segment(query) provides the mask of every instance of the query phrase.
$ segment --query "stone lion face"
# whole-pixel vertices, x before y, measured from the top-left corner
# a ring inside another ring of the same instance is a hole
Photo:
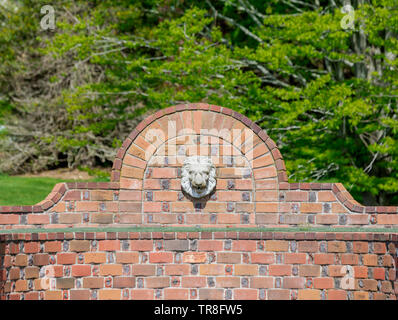
[[[201,198],[210,194],[213,190],[216,184],[216,170],[212,162],[209,158],[201,156],[192,156],[186,158],[183,165],[182,170],[182,178],[181,185],[184,191],[192,197],[197,198]]]

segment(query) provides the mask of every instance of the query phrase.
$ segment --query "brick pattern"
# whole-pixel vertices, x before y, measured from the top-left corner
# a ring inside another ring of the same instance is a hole
[[[346,233],[209,232],[185,232],[167,233],[157,232],[87,233],[49,233],[1,235],[1,300],[62,300],[185,299],[202,300],[206,299],[225,300],[236,299],[285,300],[396,300],[398,289],[396,273],[398,234]]]

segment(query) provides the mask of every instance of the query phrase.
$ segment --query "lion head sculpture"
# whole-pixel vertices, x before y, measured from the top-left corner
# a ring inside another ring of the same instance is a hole
[[[201,156],[192,156],[186,158],[183,165],[182,170],[182,176],[181,185],[183,190],[189,195],[194,198],[201,198],[208,195],[212,192],[216,185],[216,170],[210,158],[205,157]]]

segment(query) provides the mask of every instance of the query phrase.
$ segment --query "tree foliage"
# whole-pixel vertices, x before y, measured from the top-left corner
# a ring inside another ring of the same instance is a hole
[[[340,10],[348,2],[283,0],[279,1],[242,0],[130,1],[54,1],[57,23],[55,32],[39,30],[41,1],[20,0],[18,14],[6,13],[9,22],[1,26],[0,37],[2,63],[0,68],[1,102],[14,112],[6,118],[7,135],[1,141],[5,159],[0,166],[5,171],[37,170],[65,163],[69,166],[107,164],[112,161],[117,146],[142,118],[158,109],[181,103],[202,101],[231,108],[246,115],[261,126],[276,141],[285,159],[290,181],[340,181],[364,204],[398,204],[397,142],[398,52],[398,0],[351,1],[355,15],[352,28],[342,28],[342,22],[348,15]]]

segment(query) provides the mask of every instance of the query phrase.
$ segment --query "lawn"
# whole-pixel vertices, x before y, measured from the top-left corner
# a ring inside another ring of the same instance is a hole
[[[0,175],[0,206],[29,205],[33,205],[45,199],[46,197],[57,183],[62,182],[76,182],[77,180],[65,180],[55,178],[41,177],[20,177]],[[95,178],[88,180],[79,180],[77,181],[92,181],[96,182],[103,181],[109,181],[105,178]]]

